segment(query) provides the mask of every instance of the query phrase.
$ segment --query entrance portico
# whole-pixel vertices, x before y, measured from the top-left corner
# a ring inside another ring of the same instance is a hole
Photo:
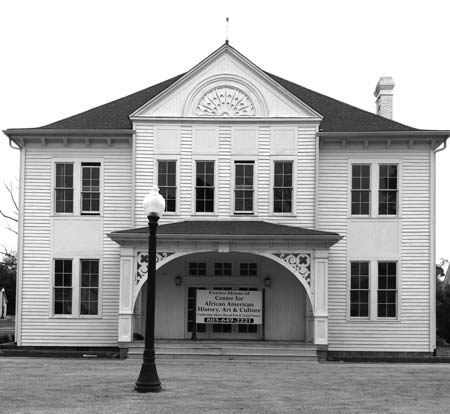
[[[192,314],[189,307],[197,289],[256,290],[264,291],[264,313],[271,318],[267,323],[268,333],[265,325],[249,328],[206,326],[200,329],[199,338],[216,338],[272,340],[295,339],[325,346],[328,342],[328,312],[327,301],[328,249],[341,238],[338,234],[318,231],[260,221],[235,221],[185,221],[160,225],[158,232],[156,335],[163,339],[181,339],[190,337],[192,325]],[[147,279],[147,249],[148,229],[144,227],[111,233],[109,237],[121,245],[119,325],[119,344],[132,342],[134,333],[140,333],[140,308],[145,302],[142,288]],[[212,270],[199,275],[189,275],[188,263],[203,263],[211,269],[216,263],[233,263],[233,269],[243,264],[258,263],[257,275],[246,275],[235,271],[222,277],[212,276]],[[292,328],[287,327],[284,332],[276,329],[284,313],[285,320],[302,319],[294,322]],[[161,326],[176,325],[172,330],[158,329],[158,318],[165,320]],[[267,277],[273,286],[267,287]]]

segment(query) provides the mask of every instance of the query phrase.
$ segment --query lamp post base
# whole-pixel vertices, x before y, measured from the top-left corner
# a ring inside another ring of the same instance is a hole
[[[143,362],[139,376],[135,384],[135,391],[142,393],[152,392],[156,393],[161,391],[161,384],[157,372],[155,363],[147,363]]]

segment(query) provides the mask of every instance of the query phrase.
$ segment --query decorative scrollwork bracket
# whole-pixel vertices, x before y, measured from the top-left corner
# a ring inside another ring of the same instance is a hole
[[[304,279],[306,283],[310,286],[311,284],[311,254],[307,253],[274,253],[273,255],[279,258],[285,262],[294,272]]]
[[[142,278],[147,276],[148,270],[148,253],[144,252],[137,252],[137,265],[136,280],[136,284],[138,284]],[[174,253],[171,252],[156,252],[156,265],[160,262],[164,261]]]

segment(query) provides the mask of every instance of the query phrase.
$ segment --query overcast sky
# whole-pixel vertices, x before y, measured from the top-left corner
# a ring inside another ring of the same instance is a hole
[[[369,111],[375,110],[373,91],[380,76],[393,76],[396,84],[394,92],[394,119],[417,128],[450,130],[450,32],[449,28],[450,2],[445,0],[409,1],[376,0],[252,1],[234,0],[220,1],[141,1],[51,0],[27,1],[0,1],[0,128],[37,127],[94,107],[142,89],[188,70],[224,43],[225,37],[225,17],[230,17],[229,43],[261,68],[309,88]],[[450,197],[450,148],[437,155],[437,258],[450,256],[450,218],[448,214]],[[0,182],[14,181],[19,174],[19,152],[9,148],[7,136],[0,136]],[[11,232],[0,230],[0,244],[13,248],[16,242]],[[5,191],[0,189],[0,207],[12,211]]]

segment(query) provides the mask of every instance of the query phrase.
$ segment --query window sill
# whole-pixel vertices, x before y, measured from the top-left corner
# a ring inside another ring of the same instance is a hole
[[[103,215],[101,214],[55,214],[50,216],[50,218],[57,219],[77,219],[75,220],[85,219],[92,220],[103,219]]]
[[[394,220],[401,219],[401,216],[397,216],[389,215],[391,216],[385,215],[378,216],[362,215],[351,215],[347,217],[348,219],[357,220]]]
[[[270,216],[277,217],[296,217],[298,216],[294,213],[270,213]]]
[[[71,315],[53,315],[49,317],[51,318],[49,319],[59,320],[57,319],[64,320],[71,319],[71,320],[90,319],[102,319],[102,316],[100,315],[81,315],[77,316]]]
[[[398,318],[384,318],[386,319],[380,318],[370,319],[366,317],[356,318],[358,317],[347,317],[346,322],[353,324],[356,323],[372,323],[370,324],[377,323],[399,323],[402,321]]]

